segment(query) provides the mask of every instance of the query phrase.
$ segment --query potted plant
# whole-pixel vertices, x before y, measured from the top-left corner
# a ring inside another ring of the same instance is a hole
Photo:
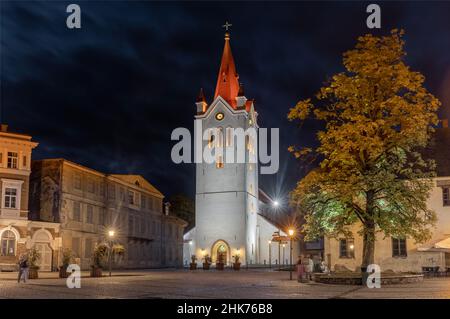
[[[233,265],[233,269],[237,271],[240,270],[240,264],[241,266],[240,260],[240,256],[241,255],[237,254],[233,256],[234,260]]]
[[[211,258],[208,254],[204,256],[203,269],[205,270],[209,270],[210,268],[211,262]]]
[[[39,252],[38,252],[36,248],[33,248],[29,251],[28,256],[29,269],[28,278],[31,279],[38,279],[38,272],[39,266],[37,265],[41,257]]]
[[[196,255],[191,255],[190,271],[191,270],[196,270],[197,268],[197,259]]]
[[[91,277],[101,277],[102,275],[102,269],[104,266],[105,258],[107,257],[108,253],[108,246],[105,244],[100,244],[95,247],[93,255],[91,269],[91,274],[90,272]]]
[[[218,254],[218,257],[216,263],[216,269],[219,270],[224,270],[224,258],[223,254]]]
[[[62,250],[62,266],[60,266],[59,271],[59,278],[67,278],[69,275],[69,273],[67,273],[67,269],[69,265],[69,264],[73,263],[74,256],[71,250],[72,249],[66,248]]]

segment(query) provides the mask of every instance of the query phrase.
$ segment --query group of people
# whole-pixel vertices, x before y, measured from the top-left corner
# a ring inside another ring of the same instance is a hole
[[[328,273],[329,269],[324,261],[320,259],[312,259],[310,255],[303,256],[299,256],[297,263],[297,271],[298,281],[307,281],[312,280],[312,276],[314,272]]]

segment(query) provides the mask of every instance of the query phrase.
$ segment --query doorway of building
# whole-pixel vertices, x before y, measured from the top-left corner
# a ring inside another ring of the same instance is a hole
[[[226,242],[222,240],[217,240],[213,245],[211,250],[211,254],[212,262],[215,263],[219,260],[220,256],[221,257],[225,265],[230,261],[230,255],[229,257],[230,251],[229,246]]]
[[[40,258],[37,263],[39,267],[39,270],[44,271],[51,271],[52,263],[52,254],[53,252],[51,248],[48,243],[36,243],[35,246],[36,249],[40,255]]]

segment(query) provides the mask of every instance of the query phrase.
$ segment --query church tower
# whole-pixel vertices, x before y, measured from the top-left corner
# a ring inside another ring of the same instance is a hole
[[[240,83],[230,45],[230,35],[226,24],[225,42],[214,95],[214,100],[208,105],[202,89],[196,101],[196,114],[195,119],[201,121],[202,129],[205,138],[202,143],[203,149],[215,149],[222,148],[224,154],[214,152],[214,162],[208,163],[203,159],[201,163],[196,163],[196,182],[195,215],[196,225],[190,246],[190,253],[196,255],[200,262],[205,255],[211,256],[213,264],[221,257],[227,266],[233,261],[232,257],[238,254],[242,264],[253,264],[258,262],[256,242],[257,234],[258,190],[257,134],[246,134],[244,140],[236,138],[232,129],[240,129],[246,132],[251,131],[257,132],[257,114],[254,109],[253,101],[245,98],[243,87]],[[227,152],[232,147],[234,151],[234,160],[227,159]],[[244,152],[245,160],[240,162],[236,159],[238,152]]]

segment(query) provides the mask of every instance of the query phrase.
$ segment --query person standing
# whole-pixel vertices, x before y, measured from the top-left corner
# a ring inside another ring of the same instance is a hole
[[[19,260],[19,271],[18,278],[18,282],[19,284],[22,277],[25,283],[28,276],[28,256],[26,255],[22,255],[22,256]]]
[[[320,265],[320,269],[322,273],[329,273],[328,267],[327,266],[325,262],[323,261],[321,261]]]
[[[297,266],[297,281],[299,282],[303,282],[304,272],[304,267],[302,263],[302,256],[299,256],[296,264]]]
[[[314,264],[313,260],[310,257],[310,255],[307,255],[305,261],[305,265],[306,278],[307,276],[308,280],[312,280],[312,276]]]

